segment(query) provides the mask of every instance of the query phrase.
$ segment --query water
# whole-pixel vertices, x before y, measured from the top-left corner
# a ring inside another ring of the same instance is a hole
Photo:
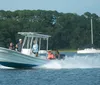
[[[50,61],[52,62],[45,65],[44,66],[44,67],[50,69],[48,68],[53,69],[51,68],[56,69],[68,69],[72,68],[70,69],[77,68],[84,68],[82,69],[91,68],[100,68],[100,54],[79,54],[73,53],[69,52],[71,53],[66,53],[66,57],[65,60],[58,61],[60,60]]]
[[[41,66],[37,68],[31,69],[10,69],[1,67],[0,72],[0,85],[100,85],[100,54],[94,54],[78,55],[75,53],[71,53],[71,52],[69,53],[65,53],[67,54],[65,60],[57,61],[59,60],[52,61],[48,64]]]

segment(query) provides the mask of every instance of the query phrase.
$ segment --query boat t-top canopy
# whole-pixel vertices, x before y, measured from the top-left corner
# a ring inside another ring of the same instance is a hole
[[[52,37],[50,35],[46,35],[36,32],[18,32],[18,34],[20,34],[24,36],[30,37],[43,38],[47,38]]]
[[[24,42],[23,40],[22,50],[26,49],[29,50],[27,49],[32,49],[32,43],[34,40],[34,38],[37,42],[39,39],[39,52],[41,49],[41,39],[43,39],[47,40],[46,50],[48,50],[48,38],[52,36],[48,35],[45,35],[41,33],[35,32],[19,32],[17,33],[23,36],[24,36]]]

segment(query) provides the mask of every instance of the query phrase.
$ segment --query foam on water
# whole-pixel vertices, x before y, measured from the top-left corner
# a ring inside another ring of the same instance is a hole
[[[95,55],[92,56],[86,55],[83,56],[75,55],[72,57],[68,57],[66,56],[65,60],[54,60],[49,63],[42,66],[41,65],[42,68],[53,69],[68,69],[81,68],[83,69],[88,68],[100,68],[100,54]]]
[[[7,66],[0,65],[0,69],[15,69],[11,67],[5,67]]]

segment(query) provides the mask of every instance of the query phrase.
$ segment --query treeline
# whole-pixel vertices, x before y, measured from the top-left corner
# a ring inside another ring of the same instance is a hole
[[[21,32],[42,32],[43,34],[47,34],[52,36],[49,40],[49,48],[56,49],[76,49],[80,47],[83,47],[87,45],[91,44],[91,26],[90,21],[91,17],[93,19],[93,23],[94,39],[94,43],[95,47],[99,48],[100,46],[100,17],[94,13],[92,14],[88,12],[87,12],[82,15],[80,15],[72,13],[58,13],[57,11],[53,11],[37,10],[17,10],[13,12],[12,11],[8,11],[0,10],[0,46],[7,47],[11,41],[15,44],[21,36],[16,33]]]

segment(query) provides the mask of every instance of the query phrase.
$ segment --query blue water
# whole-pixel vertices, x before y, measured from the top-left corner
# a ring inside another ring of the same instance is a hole
[[[73,53],[69,52],[71,53],[66,53],[66,59],[64,60],[59,61],[55,60],[57,61],[52,61],[52,62],[48,64],[37,68],[31,69],[10,69],[0,68],[0,85],[100,85],[100,54],[91,54],[79,55],[75,53]]]

